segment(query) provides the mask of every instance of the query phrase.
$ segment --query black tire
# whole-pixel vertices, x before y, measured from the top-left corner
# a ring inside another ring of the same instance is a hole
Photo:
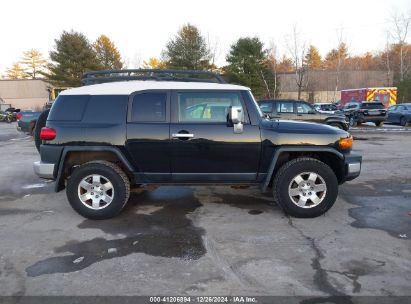
[[[324,163],[314,158],[303,157],[301,158],[293,159],[282,166],[275,175],[273,183],[273,191],[274,199],[286,213],[294,217],[309,218],[320,216],[330,209],[336,201],[338,193],[338,180],[332,169]],[[323,197],[321,202],[317,205],[308,208],[304,208],[299,206],[293,202],[289,194],[289,188],[295,177],[305,172],[311,172],[316,174],[321,177],[326,186],[326,191],[322,193]]]
[[[40,137],[40,132],[43,127],[45,127],[46,123],[49,113],[50,109],[43,111],[39,116],[36,122],[35,121],[34,134],[34,139],[35,145],[38,151],[39,153],[40,151],[41,140]]]
[[[382,126],[384,122],[382,121],[378,121],[380,122],[375,122],[375,124],[377,127],[381,127]]]
[[[344,128],[342,124],[335,122],[331,123],[327,124],[329,125],[337,128],[344,130]]]
[[[70,204],[74,210],[84,217],[89,219],[98,220],[108,219],[114,217],[119,214],[126,204],[129,198],[130,192],[130,183],[128,178],[121,168],[114,164],[106,161],[92,161],[77,167],[67,181],[67,185],[66,194]],[[85,178],[91,175],[100,175],[112,183],[113,195],[112,201],[101,209],[93,209],[91,206],[87,207],[80,199],[79,194],[79,183]]]
[[[352,127],[356,127],[358,123],[355,117],[354,116],[350,116],[349,119],[349,126]]]
[[[405,117],[401,117],[400,120],[400,125],[405,127],[407,125],[407,121]]]

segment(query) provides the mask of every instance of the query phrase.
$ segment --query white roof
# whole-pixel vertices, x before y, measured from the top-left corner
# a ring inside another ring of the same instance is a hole
[[[112,82],[84,86],[65,90],[60,93],[60,95],[128,95],[136,91],[151,90],[169,90],[173,89],[198,90],[250,90],[249,88],[242,86],[228,84],[197,82],[185,82],[163,81],[145,81],[138,80],[134,81]]]

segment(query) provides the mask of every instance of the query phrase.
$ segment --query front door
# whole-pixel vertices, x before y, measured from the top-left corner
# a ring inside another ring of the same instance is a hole
[[[319,112],[315,111],[315,109],[308,104],[304,102],[297,102],[296,104],[295,102],[296,110],[296,120],[310,121],[313,122],[321,122],[324,120]]]
[[[296,117],[294,110],[294,102],[292,101],[282,100],[276,102],[275,111],[275,115],[274,113],[273,118],[289,120],[293,120],[297,118]]]
[[[211,182],[215,181],[224,182],[246,182],[256,181],[261,148],[260,131],[258,125],[251,125],[240,92],[234,91],[214,91],[176,91],[172,93],[172,115],[170,127],[171,153],[171,164],[172,180],[180,182]],[[228,122],[227,116],[231,106],[242,106],[244,115],[244,127],[242,133],[234,133],[233,125]]]

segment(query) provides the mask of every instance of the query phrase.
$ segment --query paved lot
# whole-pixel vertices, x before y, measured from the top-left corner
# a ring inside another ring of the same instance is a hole
[[[64,192],[54,193],[52,184],[43,182],[34,175],[31,165],[38,157],[31,138],[15,132],[15,125],[0,124],[0,295],[226,295],[230,294],[327,296],[332,295],[411,295],[411,218],[408,214],[411,210],[411,132],[404,130],[400,132],[377,130],[366,132],[362,129],[354,131],[357,138],[354,147],[364,153],[363,173],[360,178],[341,187],[339,198],[334,207],[324,216],[314,219],[292,219],[285,216],[276,205],[271,205],[271,197],[261,195],[257,189],[235,189],[223,187],[162,187],[133,193],[126,209],[118,218],[106,221],[89,221],[79,216],[70,208]]]

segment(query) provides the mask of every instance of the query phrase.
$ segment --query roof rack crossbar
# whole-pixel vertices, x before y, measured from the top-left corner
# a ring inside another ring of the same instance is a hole
[[[82,83],[86,85],[108,82],[138,80],[172,81],[201,82],[226,83],[220,75],[209,71],[185,70],[157,69],[126,69],[122,70],[104,70],[87,72],[83,74]],[[206,78],[203,76],[209,76]]]

